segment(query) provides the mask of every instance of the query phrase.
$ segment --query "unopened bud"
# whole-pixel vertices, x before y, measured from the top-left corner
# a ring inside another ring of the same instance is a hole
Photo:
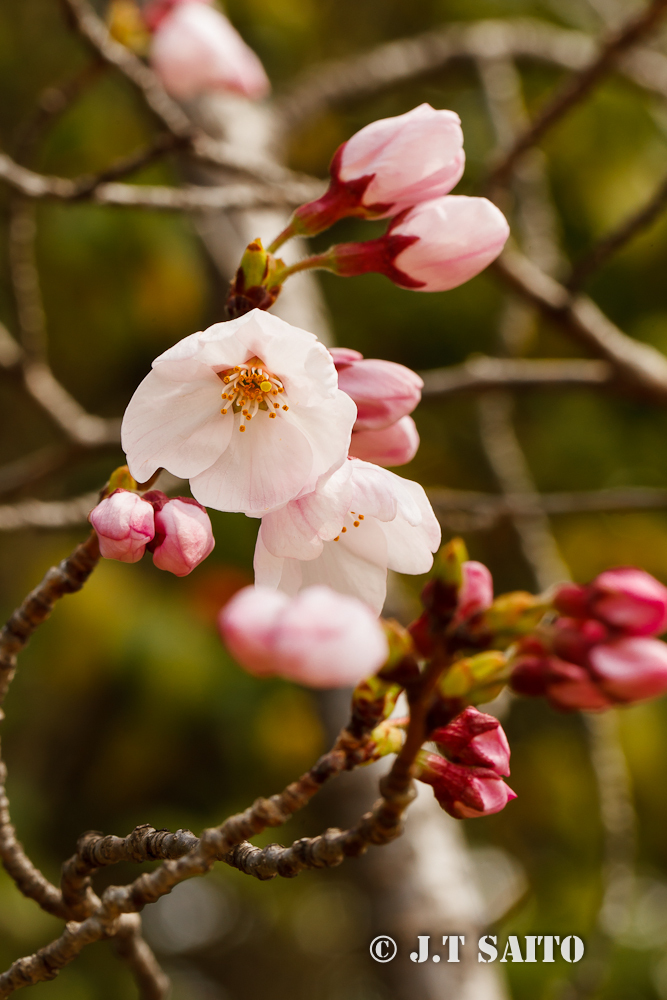
[[[496,774],[506,776],[510,774],[510,747],[500,722],[493,716],[483,713],[472,707],[468,707],[445,727],[441,727],[431,733],[429,739],[441,746],[450,760],[456,763],[491,768]]]
[[[490,768],[477,767],[454,764],[439,756],[421,751],[418,758],[418,779],[433,786],[436,799],[445,811],[456,818],[473,818],[496,813],[502,810],[508,802],[517,797],[515,792]]]
[[[514,639],[531,632],[539,623],[550,606],[544,599],[523,591],[517,591],[498,596],[487,609],[476,625],[476,630],[488,633],[502,645],[508,644]]]
[[[371,732],[370,739],[374,743],[375,747],[373,751],[371,760],[375,760],[392,753],[396,754],[400,752],[405,739],[405,732],[404,728],[397,726],[393,720],[387,719],[381,723]]]
[[[227,306],[230,317],[235,318],[244,314],[255,308],[267,310],[274,303],[281,289],[280,283],[275,280],[278,269],[283,264],[263,248],[262,241],[258,238],[249,244],[244,253],[229,292]]]
[[[442,677],[438,684],[440,694],[447,699],[463,699],[472,703],[479,703],[489,700],[489,689],[498,686],[501,690],[508,674],[507,660],[505,654],[497,650],[487,650],[476,655],[456,661]]]

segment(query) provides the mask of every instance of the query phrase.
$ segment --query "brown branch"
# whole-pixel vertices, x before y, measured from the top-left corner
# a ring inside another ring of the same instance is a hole
[[[556,322],[596,355],[606,360],[613,366],[620,382],[644,396],[664,405],[667,400],[667,358],[655,348],[630,338],[614,325],[587,296],[573,295],[562,285],[544,273],[525,257],[515,250],[506,250],[491,267],[526,300],[538,307],[542,314]]]
[[[0,505],[0,531],[13,531],[27,528],[54,529],[68,528],[86,523],[90,512],[98,500],[98,492],[93,492],[67,501],[43,501],[31,499],[12,504]]]
[[[287,91],[276,100],[275,107],[284,128],[294,130],[330,107],[366,97],[382,90],[442,69],[456,59],[475,60],[488,57],[528,59],[554,65],[575,72],[584,70],[599,53],[598,41],[585,33],[535,19],[485,20],[444,26],[415,36],[384,44],[350,58],[320,63],[298,76]],[[667,56],[653,49],[637,47],[621,55],[616,68],[637,84],[663,96],[667,94]]]
[[[536,387],[545,388],[557,388],[583,386],[609,386],[613,380],[613,368],[608,362],[595,360],[500,358],[481,356],[471,358],[459,365],[426,371],[419,373],[424,380],[423,397],[440,397],[464,391],[485,391],[501,388],[516,389]]]
[[[139,914],[128,914],[114,937],[114,946],[117,953],[128,965],[135,979],[139,992],[140,1000],[165,1000],[170,990],[170,981],[159,965],[152,951],[143,938],[141,931],[141,918]]]
[[[573,292],[580,289],[593,272],[601,267],[611,256],[643,230],[650,226],[667,207],[667,176],[655,192],[655,193],[642,209],[628,218],[615,229],[605,236],[582,257],[573,267],[567,286]]]
[[[79,180],[39,174],[16,163],[4,153],[0,153],[0,178],[25,197],[38,200],[76,201],[85,199],[100,205],[175,211],[215,211],[225,209],[242,209],[277,206],[295,206],[319,196],[323,192],[324,184],[312,179],[292,179],[270,184],[237,183],[220,186],[202,187],[193,184],[181,188],[156,185],[135,185],[101,181],[102,173],[96,177],[85,176]],[[136,154],[136,163],[143,154]]]
[[[550,128],[554,126],[576,104],[585,98],[602,77],[612,69],[620,56],[653,29],[667,8],[667,0],[652,0],[648,7],[639,14],[632,17],[618,29],[610,33],[595,59],[565,84],[538,114],[529,127],[519,135],[497,165],[492,169],[486,185],[491,189],[507,180],[517,162],[525,151],[538,143]]]

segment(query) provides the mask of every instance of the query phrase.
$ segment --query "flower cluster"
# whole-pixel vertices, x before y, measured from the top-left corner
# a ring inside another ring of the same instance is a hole
[[[604,571],[588,586],[565,584],[558,588],[553,599],[553,604],[559,616],[522,640],[513,659],[512,686],[515,691],[528,695],[545,695],[553,706],[562,709],[600,710],[617,703],[628,703],[657,696],[667,690],[667,645],[655,637],[667,628],[667,589],[646,572],[628,567]]]
[[[152,553],[155,566],[179,576],[186,576],[211,553],[215,544],[209,517],[204,507],[191,498],[179,497],[170,499],[161,491],[153,490],[140,495],[129,490],[117,489],[99,503],[91,513],[90,520],[99,538],[100,551],[103,557],[129,563],[139,562],[147,549]]]
[[[497,718],[469,706],[451,722],[430,734],[430,740],[438,746],[439,754],[422,751],[419,756],[418,779],[432,786],[436,798],[444,810],[456,818],[470,818],[493,814],[502,810],[517,795],[501,778],[510,774],[510,748],[505,734]]]

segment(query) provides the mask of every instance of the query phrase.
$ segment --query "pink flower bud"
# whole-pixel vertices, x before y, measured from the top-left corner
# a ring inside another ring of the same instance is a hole
[[[392,467],[406,464],[414,458],[419,447],[420,439],[414,420],[409,416],[405,416],[394,423],[380,430],[371,430],[353,431],[349,451],[350,456],[383,467]]]
[[[453,619],[455,623],[460,623],[489,608],[493,601],[493,580],[490,572],[484,564],[476,561],[467,561],[462,564],[462,582],[458,592],[458,602],[456,611]]]
[[[549,701],[554,707],[564,710],[572,710],[593,711],[608,708],[613,704],[614,699],[608,696],[595,681],[588,670],[581,666],[564,661],[554,656],[548,658],[548,681],[546,693]]]
[[[276,674],[312,687],[323,688],[352,686],[378,669],[386,660],[389,652],[386,636],[377,619],[366,605],[358,599],[339,594],[322,585],[301,590],[295,598],[265,587],[248,587],[238,592],[219,614],[219,626],[222,637],[232,654],[249,672],[259,675]]]
[[[531,697],[537,697],[546,695],[549,682],[549,658],[545,656],[532,654],[520,655],[512,661],[512,671],[509,683],[512,690],[519,694]]]
[[[565,616],[573,618],[590,618],[590,611],[588,604],[588,587],[569,582],[558,585],[554,594],[553,603],[555,609]]]
[[[502,810],[509,801],[516,798],[516,793],[492,770],[488,768],[473,767],[454,764],[434,754],[422,753],[420,757],[421,770],[419,780],[432,785],[436,799],[445,811],[456,818],[473,818],[496,813]]]
[[[589,589],[591,613],[609,625],[631,635],[643,636],[660,634],[667,626],[667,588],[645,571],[631,567],[623,567],[602,572],[591,584]]]
[[[583,666],[587,665],[589,652],[596,645],[606,640],[609,636],[609,630],[603,623],[594,619],[557,618],[552,637],[552,648],[557,656],[567,661]]]
[[[144,496],[153,504],[155,511],[155,537],[149,548],[152,552],[154,564],[159,568],[170,572],[179,577],[186,576],[202,562],[214,548],[215,542],[209,517],[205,509],[195,499],[179,497],[171,500],[158,491],[152,491]]]
[[[339,147],[330,165],[331,181],[328,191],[320,198],[297,209],[290,228],[292,233],[312,235],[329,227],[336,221],[346,216],[380,218],[394,215],[415,204],[447,194],[458,183],[464,168],[463,138],[458,115],[449,110],[435,110],[426,103],[403,115],[374,122],[362,129]]]
[[[641,636],[632,636],[596,646],[592,649],[589,655],[590,668],[593,676],[604,693],[613,701],[632,702],[660,695],[667,690],[667,644],[659,640]]]
[[[352,398],[357,406],[357,418],[354,431],[377,430],[387,427],[413,411],[420,401],[423,381],[415,372],[400,364],[378,359],[365,359],[359,354],[344,348],[332,348],[331,352],[338,375],[338,387]]]
[[[262,64],[256,55],[245,43],[225,16],[210,6],[207,0],[157,0],[147,6],[144,15],[147,25],[154,31],[150,54],[151,64],[166,90],[178,100],[188,100],[203,92],[214,90],[233,91],[252,99],[260,99],[268,94],[270,85]]]
[[[510,748],[506,736],[498,719],[469,706],[446,726],[436,730],[429,736],[430,740],[442,746],[451,761],[457,763],[489,768],[500,776],[510,775]]]
[[[334,245],[323,257],[323,265],[341,276],[353,276],[371,272],[382,273],[400,287],[427,292],[446,291],[465,283],[486,268],[501,252],[509,234],[509,225],[500,210],[487,199],[463,196],[448,196],[419,204],[398,216],[392,223],[384,236],[366,242]]]
[[[136,493],[119,489],[100,502],[90,514],[89,519],[98,536],[101,555],[105,558],[131,563],[139,561],[143,556],[146,546],[155,536],[154,514],[153,507]]]

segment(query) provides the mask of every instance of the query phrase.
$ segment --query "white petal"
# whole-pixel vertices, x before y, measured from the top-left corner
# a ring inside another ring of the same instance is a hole
[[[356,416],[356,406],[348,395],[337,389],[333,398],[324,400],[317,407],[292,407],[286,417],[298,426],[310,442],[313,452],[313,464],[310,478],[300,492],[309,492],[315,489],[321,476],[328,474],[341,467],[346,460],[351,438],[352,429]]]
[[[386,540],[377,522],[371,520],[362,524],[359,529],[349,529],[345,535],[341,535],[338,542],[332,541],[324,544],[322,555],[315,560],[300,563],[303,586],[326,584],[338,592],[358,597],[371,607],[378,615],[381,611],[386,595],[386,572],[387,549]]]
[[[221,415],[221,382],[211,370],[194,360],[162,363],[147,376],[136,390],[126,410],[121,430],[122,446],[127,455],[130,472],[138,482],[145,482],[161,466],[180,478],[188,478],[202,472],[214,463],[227,446],[231,434],[232,420]]]
[[[262,540],[261,531],[257,540],[254,556],[255,585],[280,590],[293,596],[299,591],[302,583],[299,560],[277,558],[267,550]]]
[[[277,557],[308,560],[315,558],[321,553],[323,540],[330,540],[340,533],[346,514],[350,510],[351,488],[349,473],[349,463],[345,463],[336,473],[319,482],[316,490],[263,517],[260,532],[264,543],[270,552]]]
[[[190,485],[194,497],[205,506],[224,511],[238,511],[261,516],[283,505],[296,496],[311,477],[313,454],[309,441],[297,425],[281,418],[270,420],[267,412],[259,411],[244,433],[239,432],[240,416],[236,414],[230,442],[226,450],[213,465],[191,479]]]
[[[377,522],[384,533],[387,541],[388,563],[388,568],[394,571],[407,574],[421,574],[429,571],[433,563],[433,556],[427,533],[421,526],[415,527],[398,516],[393,522]]]

